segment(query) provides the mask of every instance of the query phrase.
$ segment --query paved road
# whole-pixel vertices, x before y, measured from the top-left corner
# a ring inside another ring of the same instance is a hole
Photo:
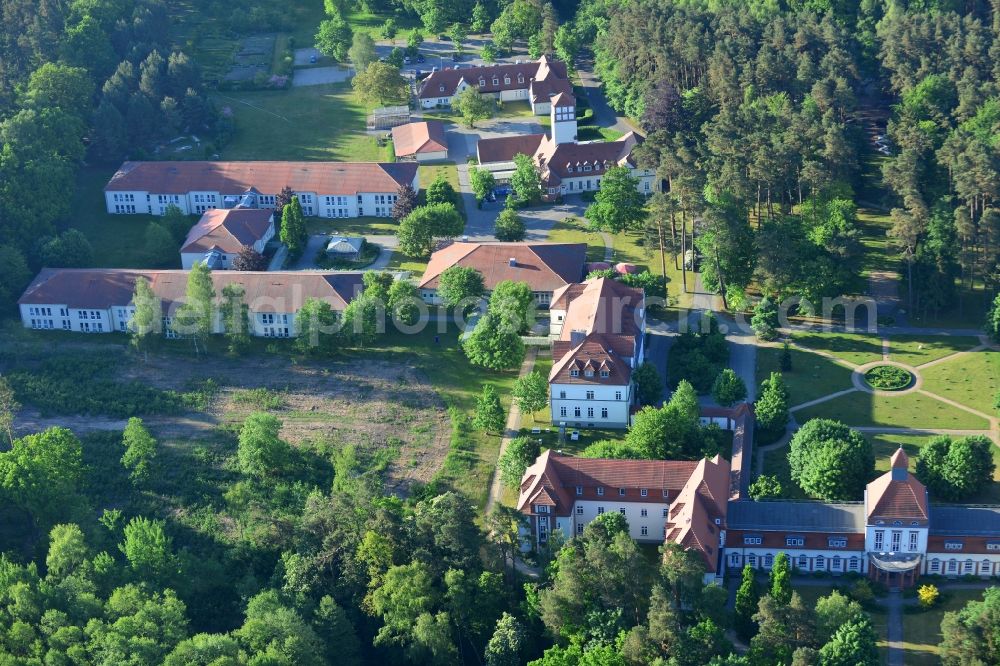
[[[602,127],[610,128],[624,133],[636,129],[623,117],[619,117],[609,104],[599,81],[593,72],[593,58],[588,54],[577,59],[577,70],[582,87],[594,113],[596,123]]]
[[[501,442],[498,456],[498,460],[504,453],[510,441],[517,436],[520,423],[520,409],[515,405],[511,405],[505,425],[505,430]],[[490,513],[495,505],[501,498],[502,488],[499,469],[494,467],[487,499],[484,514]],[[532,371],[537,356],[538,346],[529,346],[526,351],[525,357],[519,370],[518,376],[523,377]]]

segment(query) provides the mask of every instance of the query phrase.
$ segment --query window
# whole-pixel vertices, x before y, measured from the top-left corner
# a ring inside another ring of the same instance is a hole
[[[578,419],[581,415],[581,408],[579,407],[575,407],[574,410],[574,416]]]
[[[603,506],[599,506],[597,510],[598,515],[603,515],[605,511],[605,509]]]
[[[583,494],[583,487],[579,485],[575,487],[575,492],[578,496]]]
[[[668,518],[668,510],[667,508],[663,508],[662,511],[662,517],[666,518],[667,516]]]
[[[757,555],[752,553],[747,556],[747,561],[748,565],[752,568],[757,568]]]
[[[831,567],[834,571],[838,571],[842,570],[842,559],[838,556],[834,556],[831,561]]]
[[[930,560],[930,570],[932,573],[936,573],[940,571],[941,562],[936,559]]]
[[[744,545],[761,545],[762,541],[762,537],[758,536],[744,536]]]
[[[566,392],[564,391],[560,391],[560,399],[565,399],[566,397]]]
[[[773,560],[774,558],[772,554],[769,553],[765,555],[763,565],[764,563],[764,567],[770,569],[773,565]]]
[[[576,525],[576,532],[578,535],[583,533],[584,526],[581,522]]]
[[[626,494],[626,490],[623,488],[619,488],[619,496],[625,496]]]
[[[607,369],[601,369],[600,374],[601,378],[608,378],[610,373]]]
[[[944,545],[946,550],[958,551],[962,550],[963,546],[962,542],[954,541],[946,541]]]
[[[874,534],[874,552],[882,552],[884,545],[884,530],[877,530]]]
[[[595,392],[593,391],[586,391],[586,399],[589,400],[593,400],[595,396]]]
[[[891,533],[891,552],[897,552],[901,550],[901,546],[902,532],[894,529]]]
[[[648,536],[648,530],[647,526],[643,525],[642,527],[641,525],[641,536]]]
[[[847,541],[846,537],[828,537],[828,547],[833,548],[845,548],[847,545]]]
[[[949,573],[953,573],[957,572],[958,567],[957,560],[952,559],[948,561],[947,570]]]
[[[620,391],[616,391],[615,394],[615,400],[617,401],[621,401],[622,399],[622,392]]]
[[[648,515],[648,510],[644,508],[640,510],[640,516],[643,517],[647,517]]]
[[[988,551],[1000,551],[1000,542],[994,542],[990,543],[987,543],[986,547]]]
[[[603,419],[607,419],[608,417],[608,409],[606,408],[602,408],[601,411],[601,418]]]
[[[790,536],[785,539],[786,546],[796,546],[800,547],[804,545],[804,538],[800,536]]]
[[[538,513],[542,513],[546,514],[549,513],[549,507],[546,505],[536,505],[536,512]]]
[[[504,84],[506,85],[510,85],[511,80],[509,76],[505,76],[504,79]]]
[[[803,569],[808,569],[808,557],[805,555],[800,555],[798,559],[798,565],[797,563],[798,568]]]
[[[584,509],[582,506],[578,506],[577,505],[576,510],[577,515],[581,515],[584,513]]]
[[[579,375],[579,370],[574,368],[575,369],[571,369],[570,374],[571,377],[578,377]]]
[[[598,496],[603,496],[604,494],[604,488],[602,487],[597,487],[596,492]]]
[[[640,491],[641,498],[642,497],[647,497],[648,495],[648,491],[646,488],[642,488]]]
[[[849,570],[856,571],[860,571],[860,559],[855,557],[851,557],[848,563]]]
[[[524,75],[521,73],[519,73],[518,76],[518,82],[519,84],[523,84],[524,82]]]
[[[909,551],[913,552],[918,550],[918,543],[919,533],[916,531],[909,531]]]
[[[625,507],[620,507],[619,511],[621,515],[626,515],[626,511]]]
[[[562,417],[566,417],[567,415],[567,408],[563,406],[564,407],[560,407],[560,416]]]
[[[594,376],[594,372],[593,370],[589,368],[585,370],[585,377],[586,377],[590,378]]]
[[[587,411],[587,418],[593,418],[594,416],[594,408],[588,406]]]
[[[499,85],[499,79],[496,77],[495,76],[492,80],[492,84],[495,86]]]
[[[825,570],[826,566],[825,558],[821,555],[818,555],[815,560],[815,570]]]
[[[964,573],[972,573],[974,570],[974,564],[973,560],[969,559],[964,564]]]
[[[481,86],[481,87],[486,85],[486,79],[481,77],[479,80],[479,86]]]

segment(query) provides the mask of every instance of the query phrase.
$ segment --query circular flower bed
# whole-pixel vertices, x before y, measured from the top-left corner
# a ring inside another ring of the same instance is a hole
[[[905,389],[910,386],[914,378],[910,372],[900,367],[888,365],[880,365],[872,368],[865,372],[865,378],[868,384],[875,389],[882,390],[892,391]]]

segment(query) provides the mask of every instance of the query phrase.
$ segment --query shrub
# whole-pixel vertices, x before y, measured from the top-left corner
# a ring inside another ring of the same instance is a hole
[[[886,365],[880,365],[872,368],[865,372],[865,378],[867,383],[875,389],[891,391],[906,389],[911,383],[913,379],[913,375],[905,369],[896,366]]]
[[[917,592],[919,602],[922,608],[928,609],[935,605],[939,598],[940,592],[936,586],[928,584],[920,586]]]

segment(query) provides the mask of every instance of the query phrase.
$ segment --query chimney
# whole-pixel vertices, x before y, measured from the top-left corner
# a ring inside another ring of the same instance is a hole
[[[512,257],[508,259],[508,262],[510,267],[514,267],[517,265],[516,262],[516,258]]]

